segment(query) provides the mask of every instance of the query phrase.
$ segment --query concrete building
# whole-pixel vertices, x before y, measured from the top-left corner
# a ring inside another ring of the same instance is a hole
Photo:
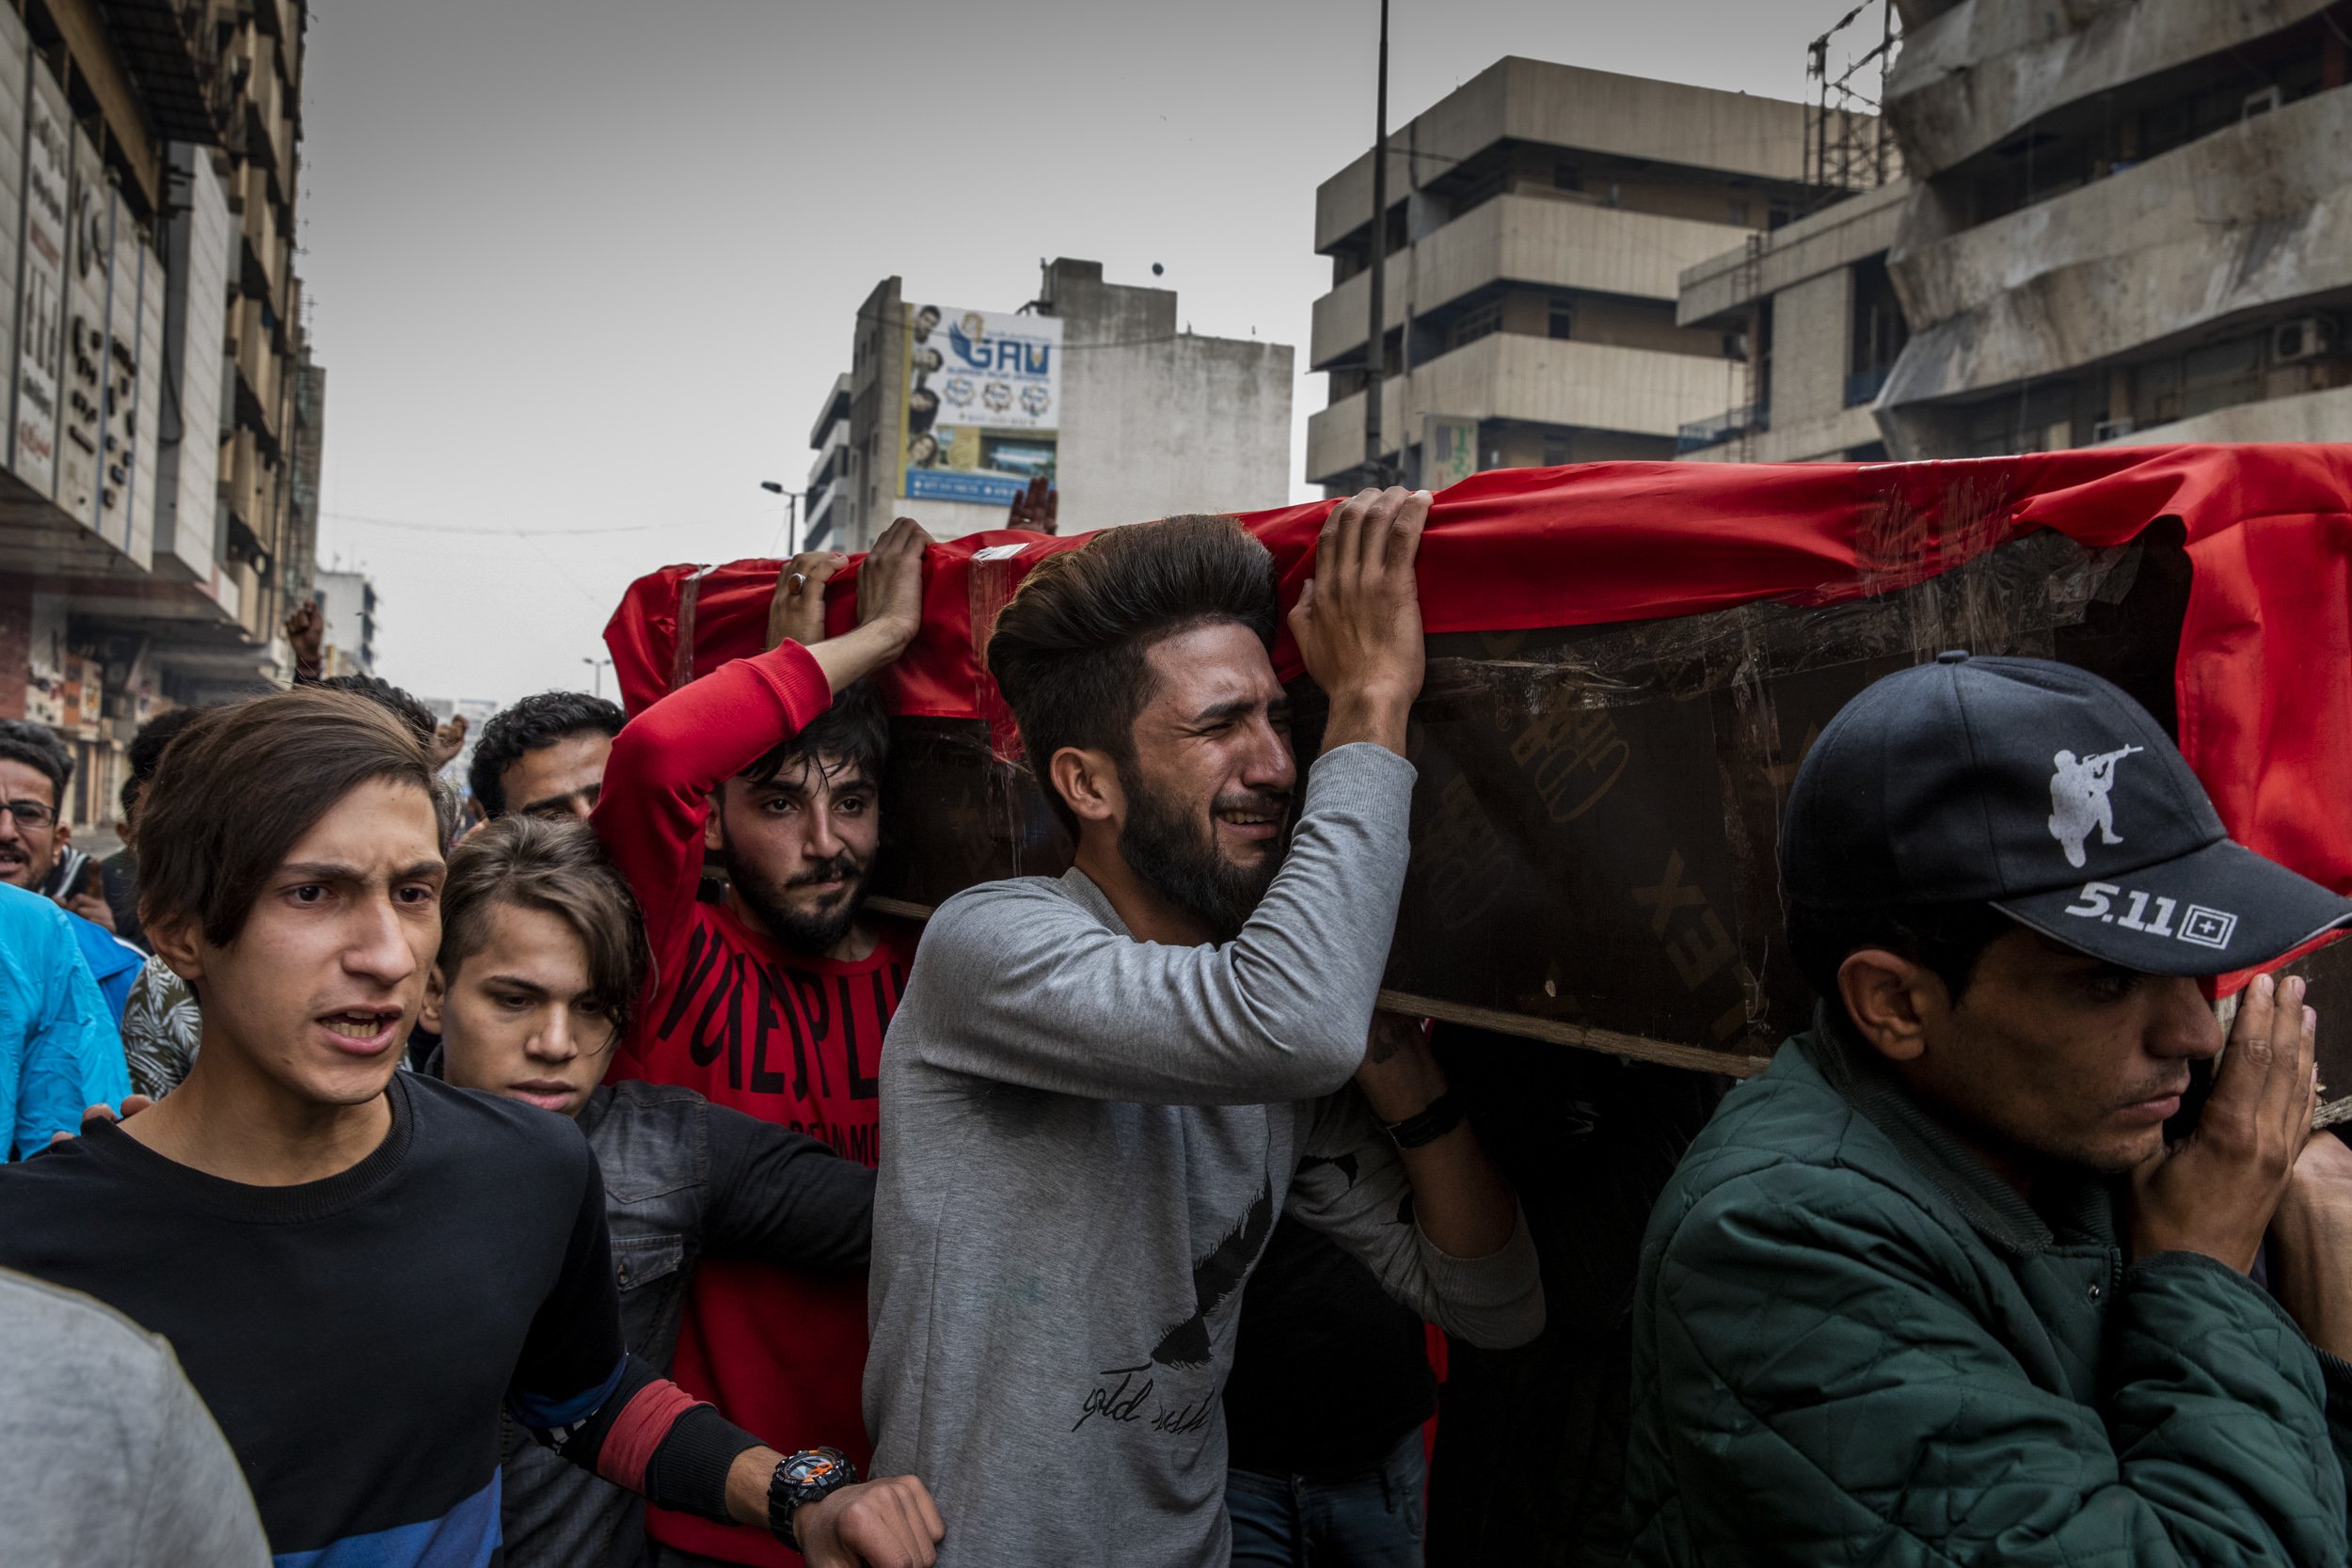
[[[1293,348],[1268,341],[1204,337],[1181,328],[1175,291],[1106,282],[1100,262],[1061,259],[1045,263],[1040,296],[1013,313],[994,313],[908,300],[897,277],[880,283],[858,310],[847,389],[847,432],[836,432],[842,384],[830,391],[811,436],[820,454],[810,485],[825,475],[827,543],[845,551],[863,550],[897,513],[917,515],[936,536],[953,537],[1003,526],[1009,499],[1030,474],[1045,473],[1058,489],[1060,530],[1067,534],[1189,511],[1245,511],[1287,502]],[[839,435],[838,458],[825,455]]]
[[[1682,273],[1677,324],[1737,336],[1751,355],[1738,403],[1723,412],[1683,427],[1677,454],[1692,460],[1765,462],[1884,459],[1887,451],[1871,408],[1909,335],[1885,261],[1910,186],[1899,179],[1766,233]]]
[[[853,487],[849,468],[851,445],[851,383],[847,372],[836,377],[810,434],[810,447],[818,454],[809,470],[803,494],[804,505],[798,546],[803,549],[836,548],[837,524],[853,503],[846,500]]]
[[[1884,104],[1914,182],[1887,263],[1913,332],[1876,406],[1897,457],[1985,454],[2119,441],[2352,439],[2352,93],[2344,92],[2352,5],[2304,0],[2078,0],[2062,7],[1971,0],[1897,0],[1907,31]]]
[[[1681,428],[1722,414],[1741,399],[1746,348],[1738,331],[1677,319],[1681,274],[1787,222],[1814,201],[1805,179],[1806,105],[1507,56],[1390,135],[1388,209],[1378,225],[1385,261],[1380,420],[1386,460],[1416,477],[1476,467],[1673,456]],[[1329,405],[1309,420],[1307,477],[1334,494],[1359,484],[1364,458],[1374,179],[1370,150],[1318,187],[1313,244],[1332,263],[1332,287],[1314,306],[1309,364],[1329,374]],[[1424,462],[1423,444],[1449,449]]]
[[[323,616],[323,675],[375,673],[377,634],[380,628],[380,601],[371,578],[359,571],[318,570],[313,573],[313,591]]]
[[[293,268],[306,0],[24,0],[0,9],[0,374],[9,420],[0,446],[0,713],[53,724],[78,752],[76,820],[87,827],[110,816],[122,741],[159,707],[251,690],[287,664],[279,627],[290,554],[299,547],[288,482],[295,365],[303,360],[299,284]]]

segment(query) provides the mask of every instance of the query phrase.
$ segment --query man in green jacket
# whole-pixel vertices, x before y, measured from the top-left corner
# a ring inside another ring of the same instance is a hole
[[[2352,1419],[2352,1154],[2331,1132],[2312,1136],[2314,1017],[2296,978],[2247,990],[2228,1046],[2197,978],[2262,965],[2352,918],[2352,904],[2230,842],[2196,778],[2148,713],[2096,676],[2048,661],[1949,655],[1873,685],[1824,729],[1794,784],[1781,849],[1793,955],[1824,999],[1815,1032],[1786,1043],[1766,1073],[1731,1093],[1683,1161],[1652,1216],[1634,1302],[1634,1418],[1626,1476],[1635,1562],[1649,1564],[2344,1564]],[[2184,1118],[2201,1064],[2220,1055],[2208,1101]]]

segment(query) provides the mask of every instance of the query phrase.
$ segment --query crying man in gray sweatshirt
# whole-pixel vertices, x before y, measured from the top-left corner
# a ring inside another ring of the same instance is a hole
[[[1424,668],[1414,562],[1430,498],[1391,488],[1335,507],[1290,627],[1329,709],[1321,749],[1302,789],[1271,654],[1279,603],[1271,554],[1231,518],[1191,517],[1107,531],[1035,566],[999,619],[987,653],[1040,782],[1079,845],[1067,875],[987,883],[946,901],[926,932],[882,1057],[882,1168],[875,1214],[866,1409],[880,1474],[921,1473],[944,1514],[944,1568],[1222,1568],[1230,1555],[1221,1389],[1232,1364],[1240,1297],[1279,1214],[1290,1212],[1362,1259],[1394,1297],[1473,1344],[1504,1348],[1534,1338],[1545,1320],[1535,1256],[1514,1194],[1463,1121],[1416,1025],[1374,1014],[1408,856],[1406,721]]]

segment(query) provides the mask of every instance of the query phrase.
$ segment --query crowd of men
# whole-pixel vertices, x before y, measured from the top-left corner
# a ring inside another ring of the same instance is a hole
[[[983,883],[915,924],[870,910],[891,729],[873,677],[917,636],[927,535],[901,518],[858,567],[854,628],[824,635],[832,554],[802,555],[780,573],[768,643],[628,715],[578,692],[528,697],[484,725],[461,805],[441,775],[464,736],[382,681],[316,678],[314,622],[289,626],[305,664],[292,690],[156,719],[131,746],[118,857],[74,849],[70,752],[38,724],[0,730],[0,1542],[10,1563],[393,1565],[1401,1565],[1422,1561],[1431,1338],[1496,1353],[1537,1340],[1551,1315],[1621,1340],[1573,1507],[1580,1561],[2344,1564],[2352,1553],[2352,1149],[2312,1126],[2316,1016],[2298,979],[2255,978],[2225,1030],[2200,982],[2267,965],[2352,920],[2352,903],[2233,844],[2174,745],[2121,690],[2064,665],[1952,653],[1873,685],[1820,734],[1789,791],[1781,860],[1792,953],[1821,998],[1816,1024],[1724,1101],[1659,1196],[1638,1260],[1548,1256],[1425,1022],[1376,1011],[1411,840],[1407,719],[1424,677],[1414,562],[1429,498],[1391,489],[1335,505],[1288,627],[1324,703],[1310,758],[1271,659],[1280,615],[1272,557],[1231,518],[1185,517],[1104,532],[1032,568],[985,648],[1033,773],[1076,851],[1066,875]]]

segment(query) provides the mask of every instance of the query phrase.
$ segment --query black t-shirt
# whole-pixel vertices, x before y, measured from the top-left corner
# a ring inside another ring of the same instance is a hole
[[[1421,1318],[1387,1295],[1369,1268],[1325,1235],[1287,1216],[1278,1224],[1244,1293],[1233,1367],[1223,1397],[1232,1465],[1270,1473],[1330,1477],[1375,1465],[1435,1410],[1436,1387]]]
[[[390,1083],[391,1129],[380,1147],[350,1170],[318,1182],[274,1189],[227,1181],[173,1163],[109,1126],[0,1170],[0,1264],[91,1295],[167,1338],[243,1464],[278,1560],[333,1547],[320,1562],[386,1568],[450,1568],[498,1561],[500,1405],[508,1401],[532,1427],[564,1427],[595,1411],[621,1378],[624,1361],[600,1180],[593,1155],[570,1118],[400,1072]]]

